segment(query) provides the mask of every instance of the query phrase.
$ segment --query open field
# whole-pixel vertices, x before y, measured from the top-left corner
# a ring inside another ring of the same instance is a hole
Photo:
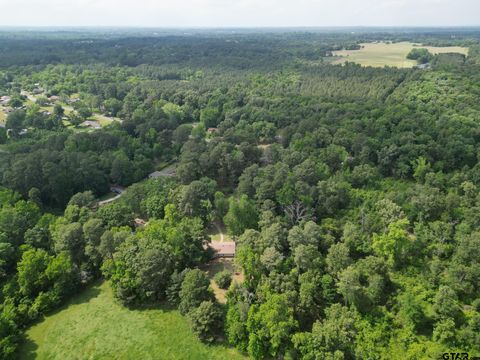
[[[6,115],[2,108],[0,108],[0,123],[4,123],[6,120]]]
[[[187,321],[178,311],[162,308],[139,310],[129,310],[115,302],[112,291],[108,283],[104,282],[88,289],[76,297],[66,306],[31,328],[26,333],[27,341],[22,347],[19,355],[20,359],[156,359],[246,359],[235,350],[222,346],[208,346],[203,344],[192,334]]]
[[[360,45],[364,46],[359,50],[345,50],[333,52],[333,55],[340,57],[332,63],[336,64],[344,63],[347,61],[357,63],[364,66],[382,67],[389,66],[403,68],[411,68],[418,63],[414,60],[410,60],[406,58],[408,54],[414,47],[421,48],[425,48],[429,51],[434,54],[455,52],[468,55],[468,48],[460,47],[439,47],[423,46],[409,42],[402,42],[389,44],[381,42],[383,43],[365,43]]]

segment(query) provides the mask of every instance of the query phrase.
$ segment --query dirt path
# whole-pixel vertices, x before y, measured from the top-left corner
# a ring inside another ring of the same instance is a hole
[[[218,232],[220,236],[220,243],[223,243],[224,241],[224,235],[221,228],[217,223],[218,222],[213,222],[214,225]]]

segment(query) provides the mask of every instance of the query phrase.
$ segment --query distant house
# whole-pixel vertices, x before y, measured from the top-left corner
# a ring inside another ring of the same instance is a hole
[[[1,96],[0,99],[0,105],[6,106],[7,105],[10,103],[11,97],[7,96]]]
[[[424,64],[419,64],[415,66],[417,68],[423,70],[427,70],[431,68],[431,64],[430,63],[426,63]]]
[[[49,99],[52,103],[55,102],[59,101],[61,99],[59,98],[61,97],[57,96],[53,95],[55,96],[50,96]]]
[[[97,121],[96,121],[89,120],[85,121],[81,124],[82,126],[91,128],[96,129],[101,129],[101,126],[99,122]]]
[[[137,219],[134,219],[134,225],[136,228],[143,227],[148,223],[143,219],[139,218],[135,218]]]
[[[156,171],[150,174],[149,177],[151,179],[157,179],[163,177],[171,177],[176,175],[176,171],[175,166],[171,166],[158,171]]]
[[[208,244],[208,245],[214,252],[214,258],[233,258],[235,257],[236,249],[236,243],[234,242],[213,242]]]
[[[210,133],[215,133],[219,130],[217,128],[211,127],[212,128],[208,128],[207,132]]]

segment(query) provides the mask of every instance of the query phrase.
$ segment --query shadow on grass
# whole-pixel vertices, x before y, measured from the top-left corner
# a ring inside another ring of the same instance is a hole
[[[79,305],[90,301],[100,295],[101,291],[100,287],[103,281],[104,280],[99,280],[85,288],[78,293],[74,294],[71,299],[70,299],[58,308],[44,315],[49,316],[54,315],[66,309],[72,305]],[[39,321],[43,321],[43,318],[39,320]]]
[[[73,294],[71,299],[66,302],[58,308],[49,312],[32,323],[31,322],[30,327],[34,326],[40,323],[45,320],[45,316],[52,316],[66,309],[72,305],[78,305],[86,303],[95,298],[101,293],[100,287],[102,283],[102,279],[85,288],[79,292],[81,293]],[[27,337],[25,331],[21,336],[21,344],[17,355],[19,359],[36,359],[37,355],[36,352],[39,346],[33,341]]]
[[[31,340],[27,338],[25,334],[22,334],[22,336],[21,345],[17,354],[18,358],[18,359],[27,360],[36,359],[37,357],[36,350],[37,352],[38,346],[36,343]]]

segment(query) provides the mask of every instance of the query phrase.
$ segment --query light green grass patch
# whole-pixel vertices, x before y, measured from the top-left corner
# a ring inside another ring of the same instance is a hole
[[[361,44],[362,48],[359,50],[349,50],[335,51],[332,55],[340,57],[332,63],[337,64],[341,64],[347,62],[354,62],[364,66],[382,67],[389,66],[403,68],[411,68],[417,64],[416,60],[410,60],[406,58],[409,52],[414,48],[425,48],[433,54],[446,53],[460,53],[468,56],[468,48],[462,47],[439,47],[423,46],[410,42],[388,43],[379,42],[377,43],[365,43]]]
[[[235,350],[224,346],[208,346],[201,343],[192,333],[186,319],[175,310],[161,309],[130,310],[120,305],[114,300],[112,291],[108,283],[104,283],[91,287],[76,297],[64,308],[49,316],[26,332],[27,341],[22,347],[19,355],[20,359],[133,359],[213,359],[246,359]]]
[[[220,234],[223,234],[223,240],[225,242],[229,242],[234,240],[228,234],[225,226],[222,221],[218,221],[214,223],[211,223],[207,230],[207,234],[209,235],[211,243],[212,242],[220,242],[222,239],[222,235]]]

